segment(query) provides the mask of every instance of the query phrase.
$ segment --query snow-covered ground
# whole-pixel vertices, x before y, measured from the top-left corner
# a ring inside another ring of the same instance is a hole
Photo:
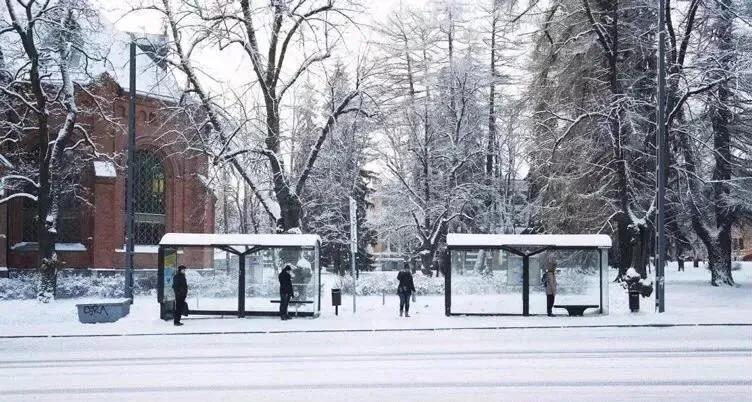
[[[610,284],[610,313],[604,316],[591,314],[584,317],[568,317],[562,309],[557,317],[444,316],[444,296],[418,296],[417,302],[412,305],[410,318],[399,318],[398,313],[398,297],[392,293],[383,296],[358,296],[356,303],[356,314],[352,313],[352,297],[344,294],[338,317],[331,305],[329,283],[333,283],[333,277],[322,280],[324,284],[321,316],[315,319],[296,319],[283,322],[276,318],[187,317],[183,327],[174,327],[171,323],[160,320],[156,297],[137,297],[129,315],[117,322],[108,324],[80,324],[77,320],[75,304],[95,300],[91,299],[77,299],[59,300],[45,306],[31,300],[0,301],[0,336],[100,335],[217,332],[253,332],[451,328],[484,327],[488,328],[509,327],[633,325],[654,324],[724,324],[735,323],[752,324],[752,263],[743,263],[743,270],[733,271],[738,287],[711,287],[708,283],[709,275],[704,268],[694,268],[688,263],[685,272],[677,272],[674,265],[667,269],[666,301],[667,313],[659,314],[654,312],[654,298],[642,298],[640,313],[629,313],[627,294],[618,284]],[[214,303],[233,309],[236,299],[217,300],[192,299],[188,302],[205,308]],[[273,311],[274,306],[266,299],[258,301],[248,300]]]
[[[469,400],[562,401],[749,401],[752,384],[752,343],[749,327],[678,327],[670,328],[597,328],[424,331],[212,335],[7,339],[0,340],[0,401],[185,401],[465,401]]]
[[[327,298],[320,318],[283,321],[273,318],[187,318],[184,328],[159,320],[155,298],[137,298],[130,315],[116,323],[87,325],[76,322],[75,300],[63,300],[41,306],[32,301],[0,301],[0,401],[185,401],[442,401],[475,400],[556,401],[751,401],[752,373],[752,264],[746,264],[742,271],[735,271],[738,288],[713,288],[708,285],[706,271],[689,267],[682,274],[668,269],[667,314],[653,314],[653,300],[643,299],[641,313],[628,313],[626,295],[615,285],[611,290],[611,315],[605,316],[566,317],[444,317],[442,296],[420,296],[410,319],[397,317],[397,297],[359,296],[355,315],[347,296],[339,316],[335,316]],[[634,324],[690,324],[671,327],[629,327]],[[746,325],[694,325],[717,323]],[[136,336],[85,336],[96,335],[140,335]]]

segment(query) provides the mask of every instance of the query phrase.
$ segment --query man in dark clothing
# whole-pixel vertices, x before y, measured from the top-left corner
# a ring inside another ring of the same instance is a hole
[[[547,316],[553,317],[554,315],[552,311],[555,301],[555,296],[557,291],[556,270],[557,265],[555,260],[551,257],[546,264],[547,264],[546,271],[544,275],[544,284],[547,297]]]
[[[188,288],[185,273],[186,266],[181,265],[173,278],[172,288],[173,288],[175,296],[175,309],[173,314],[174,318],[174,325],[179,326],[183,325],[180,321],[181,315],[186,314],[187,316],[187,306],[186,301]]]
[[[290,273],[292,269],[290,264],[286,264],[282,271],[278,276],[279,281],[280,285],[280,318],[283,320],[287,320],[291,318],[288,314],[288,306],[289,302],[293,295],[293,288]]]
[[[398,287],[398,293],[400,300],[400,316],[403,316],[403,310],[405,317],[409,317],[410,299],[411,295],[415,292],[413,277],[410,271],[408,263],[403,266],[403,270],[399,272],[397,278],[399,282]]]

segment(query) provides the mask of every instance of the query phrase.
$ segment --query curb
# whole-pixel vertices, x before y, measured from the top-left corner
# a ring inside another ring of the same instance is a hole
[[[529,329],[557,329],[602,328],[661,328],[684,327],[752,327],[752,323],[680,323],[676,324],[619,324],[585,325],[508,326],[460,327],[414,328],[384,328],[362,329],[324,329],[302,330],[267,330],[245,331],[216,331],[194,332],[165,332],[143,333],[107,334],[61,334],[39,335],[0,335],[0,339],[66,338],[127,337],[162,336],[172,335],[185,336],[214,335],[244,335],[277,334],[318,333],[361,333],[384,332],[431,332],[477,330],[506,330]]]

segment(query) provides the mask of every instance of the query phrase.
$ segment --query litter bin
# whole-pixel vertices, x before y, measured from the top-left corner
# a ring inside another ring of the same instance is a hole
[[[639,302],[640,292],[637,290],[629,290],[628,294],[629,296],[629,307],[631,312],[638,312],[639,310]]]
[[[331,295],[332,305],[335,306],[335,315],[338,315],[338,306],[341,305],[341,289],[336,288],[332,288],[334,289],[331,289]]]

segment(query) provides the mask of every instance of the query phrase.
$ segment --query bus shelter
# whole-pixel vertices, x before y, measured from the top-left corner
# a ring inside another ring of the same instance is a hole
[[[449,267],[445,274],[445,315],[546,315],[546,295],[542,277],[548,261],[554,261],[556,266],[557,289],[554,308],[565,309],[572,315],[581,315],[585,310],[608,314],[608,251],[611,246],[611,238],[606,235],[545,235],[469,234],[452,233],[447,236]]]
[[[319,260],[320,239],[317,235],[299,234],[222,234],[166,233],[159,242],[157,295],[161,319],[171,319],[175,308],[175,298],[172,286],[173,278],[179,265],[187,266],[186,275],[189,290],[187,301],[191,315],[248,316],[278,316],[280,301],[278,275],[286,264],[292,264],[294,297],[290,302],[290,313],[299,316],[318,316],[321,308],[321,272]]]

